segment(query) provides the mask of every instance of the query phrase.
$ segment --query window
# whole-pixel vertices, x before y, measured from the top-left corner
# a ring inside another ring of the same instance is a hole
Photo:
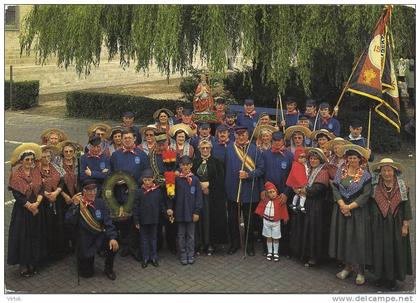
[[[5,30],[17,30],[19,29],[18,10],[18,6],[8,5],[6,5],[5,8]]]

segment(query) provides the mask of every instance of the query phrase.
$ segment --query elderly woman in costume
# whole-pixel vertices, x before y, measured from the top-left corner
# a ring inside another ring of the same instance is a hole
[[[337,151],[339,147],[340,146],[346,144],[351,144],[350,142],[340,137],[336,137],[325,144],[325,149],[329,150],[328,165],[328,170],[330,177],[331,180],[333,180],[336,174],[337,169],[343,164],[345,163],[345,161],[342,157],[338,156]]]
[[[194,149],[190,143],[191,134],[192,132],[191,128],[187,125],[183,124],[177,124],[172,127],[171,128],[169,133],[171,138],[169,148],[172,150],[177,152],[178,158],[184,155],[186,155],[193,159],[194,153]]]
[[[306,127],[298,125],[294,125],[287,128],[285,132],[285,138],[289,143],[288,149],[294,154],[297,147],[302,147],[302,148],[306,147],[305,139],[309,139],[311,135],[311,131]]]
[[[48,251],[49,258],[54,259],[61,259],[67,251],[64,234],[65,233],[64,226],[64,205],[63,207],[64,200],[60,193],[61,193],[64,185],[64,178],[60,175],[59,168],[51,163],[53,155],[59,153],[56,147],[46,145],[42,147],[42,152],[40,164],[37,167],[42,178],[42,182],[44,189],[43,195],[44,197],[42,204],[45,210],[46,216],[47,237]]]
[[[369,212],[369,198],[372,190],[371,181],[371,176],[367,169],[366,164],[369,154],[368,150],[356,145],[351,144],[340,146],[338,150],[338,156],[344,155],[346,162],[338,169],[333,182],[333,192],[334,202],[331,223],[329,250],[330,257],[335,258],[345,263],[345,268],[336,275],[339,279],[345,280],[353,271],[357,273],[355,283],[362,286],[365,283],[364,266],[372,264],[372,256],[371,223]]]
[[[153,125],[148,125],[145,127],[141,128],[140,132],[141,132],[143,138],[142,139],[142,143],[138,147],[148,155],[149,155],[150,151],[156,146],[155,134],[157,130],[157,128]]]
[[[212,143],[207,140],[201,140],[198,146],[201,156],[194,158],[192,171],[199,179],[203,194],[203,205],[200,216],[200,221],[196,223],[196,251],[202,251],[209,255],[213,255],[215,249],[214,244],[224,244],[228,242],[227,234],[228,232],[227,221],[226,198],[224,183],[224,165],[212,155]]]
[[[169,133],[170,129],[174,124],[172,118],[174,115],[172,111],[168,109],[164,108],[161,108],[154,112],[153,117],[155,121],[155,125],[157,129],[157,131],[162,132],[166,132],[166,133],[169,139]]]
[[[256,142],[257,147],[262,151],[269,150],[271,149],[272,141],[272,133],[276,131],[277,130],[274,126],[268,125],[258,125],[256,130],[255,131],[257,137]]]
[[[327,192],[329,189],[329,177],[326,168],[327,159],[322,150],[318,148],[308,148],[307,150],[309,169],[307,185],[300,189],[295,189],[295,194],[304,194],[306,198],[305,206],[306,212],[297,212],[291,219],[291,225],[290,246],[292,251],[300,258],[306,261],[305,266],[313,266],[327,256],[328,248],[328,236],[330,221],[330,213],[327,197]]]
[[[396,290],[397,286],[396,280],[404,281],[406,275],[412,275],[412,261],[409,228],[409,223],[412,218],[412,212],[409,197],[408,188],[402,177],[402,166],[398,163],[388,158],[384,158],[378,163],[372,165],[373,177],[373,183],[371,211],[373,239],[373,274],[379,279],[375,282],[378,287],[384,285],[390,290]]]
[[[11,191],[16,201],[13,206],[9,230],[8,247],[7,264],[12,265],[20,264],[20,275],[24,277],[30,277],[36,273],[36,266],[47,256],[45,221],[44,209],[41,204],[43,200],[43,194],[44,190],[40,171],[35,166],[35,161],[40,159],[41,155],[41,149],[39,145],[32,143],[24,143],[15,149],[12,155],[11,162],[12,167],[18,165],[11,173],[8,187]]]
[[[108,149],[109,150],[109,154],[110,156],[117,150],[122,148],[122,134],[123,128],[119,126],[117,126],[112,128],[109,140],[110,142]]]

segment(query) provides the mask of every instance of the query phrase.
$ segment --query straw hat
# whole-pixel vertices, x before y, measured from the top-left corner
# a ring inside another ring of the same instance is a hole
[[[184,131],[187,135],[189,137],[191,137],[193,132],[193,131],[189,125],[182,123],[178,123],[180,124],[176,124],[170,128],[169,133],[169,134],[173,139],[175,136],[176,132],[180,130]]]
[[[325,134],[329,139],[330,140],[334,139],[335,137],[335,135],[327,130],[325,129],[321,129],[317,130],[313,132],[312,133],[310,137],[313,140],[315,140],[319,134]]]
[[[325,144],[325,148],[329,150],[333,151],[335,146],[338,145],[351,144],[351,142],[344,139],[340,137],[337,137],[329,141]]]
[[[287,140],[291,140],[290,139],[295,132],[299,132],[303,133],[305,137],[309,138],[311,135],[311,130],[306,127],[299,125],[289,126],[285,131],[285,137]]]
[[[309,153],[314,153],[321,157],[322,159],[325,163],[329,161],[328,160],[322,149],[318,148],[310,147],[306,148],[305,147],[306,154],[309,155]]]
[[[153,117],[156,121],[157,120],[161,112],[164,112],[170,117],[174,116],[174,113],[170,110],[165,108],[161,108],[161,109],[156,110],[153,115]]]
[[[260,137],[261,136],[263,131],[268,131],[272,134],[274,132],[279,130],[275,127],[271,125],[260,125],[256,127],[255,132],[256,137]]]
[[[47,144],[49,136],[53,133],[57,134],[59,138],[59,142],[66,140],[67,140],[67,135],[62,130],[55,128],[49,128],[51,129],[46,129],[42,131],[41,136],[41,140],[42,144]]]
[[[112,130],[112,127],[107,124],[103,123],[93,123],[88,129],[88,135],[89,137],[94,134],[97,129],[100,128],[104,129],[105,131],[105,138],[109,138]]]
[[[358,145],[353,144],[349,143],[351,144],[347,144],[339,146],[338,151],[337,149],[337,154],[339,157],[343,157],[344,156],[346,152],[351,150],[356,152],[360,155],[366,159],[369,159],[370,155],[370,151]]]
[[[35,154],[35,160],[39,160],[41,157],[42,152],[41,149],[40,145],[39,145],[35,143],[24,143],[20,145],[13,151],[10,161],[12,166],[14,166],[19,161],[21,156],[26,152],[31,152]]]
[[[390,166],[401,172],[403,171],[403,168],[401,164],[397,162],[395,162],[390,158],[385,158],[381,160],[380,161],[380,162],[372,164],[371,166],[371,170],[374,171],[379,170],[384,166]]]
[[[144,137],[145,133],[148,130],[152,130],[155,134],[158,129],[157,128],[154,124],[150,124],[146,126],[145,126],[140,129],[141,136]]]
[[[83,152],[83,146],[81,144],[68,140],[61,142],[58,144],[57,145],[58,151],[59,149],[59,154],[62,154],[63,152],[63,148],[68,145],[71,145],[75,150],[75,152],[79,152],[77,151]]]

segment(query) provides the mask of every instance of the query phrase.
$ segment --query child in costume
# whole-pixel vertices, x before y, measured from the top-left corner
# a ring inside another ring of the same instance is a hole
[[[287,180],[286,185],[292,188],[296,193],[293,199],[292,204],[292,209],[296,211],[297,210],[301,210],[299,211],[305,212],[305,206],[306,196],[299,192],[302,188],[306,186],[308,182],[308,168],[306,163],[307,161],[306,153],[304,149],[299,146],[295,151],[294,158],[291,170]],[[299,200],[299,205],[297,204]]]

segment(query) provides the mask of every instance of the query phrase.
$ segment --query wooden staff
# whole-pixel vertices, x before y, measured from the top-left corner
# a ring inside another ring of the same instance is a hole
[[[278,128],[278,112],[279,104],[279,100],[280,99],[276,98],[276,123],[275,123]]]
[[[317,122],[318,122],[319,115],[319,111],[320,111],[318,108],[316,117],[314,121],[313,131],[315,131]]]
[[[370,143],[371,127],[371,107],[369,107],[369,112],[368,127],[367,145],[367,149],[370,149]]]
[[[285,121],[284,116],[283,108],[282,103],[281,96],[279,93],[278,97],[279,96],[280,109],[282,118],[282,121]],[[285,133],[285,126],[283,126],[283,133]]]

